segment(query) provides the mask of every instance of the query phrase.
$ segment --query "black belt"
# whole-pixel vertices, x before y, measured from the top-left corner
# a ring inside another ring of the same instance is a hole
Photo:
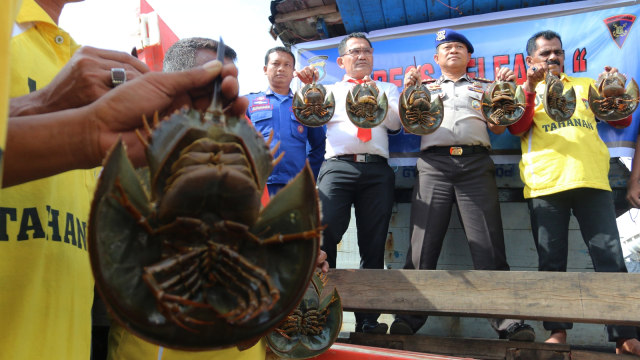
[[[430,153],[445,154],[455,156],[483,153],[488,153],[489,149],[486,147],[478,145],[470,145],[472,146],[464,145],[459,145],[455,146],[432,146],[422,151],[426,153]]]
[[[332,158],[340,160],[362,163],[370,163],[387,162],[387,158],[379,155],[371,154],[347,154],[343,155],[338,155]]]

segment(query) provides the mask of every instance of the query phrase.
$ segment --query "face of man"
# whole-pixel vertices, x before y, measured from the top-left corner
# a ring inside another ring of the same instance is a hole
[[[536,49],[532,56],[527,56],[526,61],[528,66],[531,67],[537,64],[547,62],[549,69],[554,75],[558,76],[563,70],[565,55],[560,41],[557,37],[550,40],[540,37],[536,41]]]
[[[264,68],[264,72],[267,77],[270,86],[273,91],[288,91],[291,82],[293,78],[294,68],[294,61],[290,54],[284,52],[276,51],[269,54],[267,65]]]
[[[471,58],[471,56],[465,44],[458,42],[449,42],[440,44],[437,48],[436,54],[434,56],[434,60],[440,67],[444,71],[460,75],[466,73],[467,66]]]
[[[337,64],[344,69],[347,75],[355,79],[361,79],[371,74],[373,67],[373,51],[366,39],[358,38],[350,38],[346,43],[345,53],[337,59]]]

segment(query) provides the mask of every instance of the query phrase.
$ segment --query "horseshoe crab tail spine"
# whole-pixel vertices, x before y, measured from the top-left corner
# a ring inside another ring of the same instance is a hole
[[[213,96],[212,101],[204,116],[205,121],[212,121],[214,116],[219,116],[224,123],[225,121],[224,117],[220,117],[222,113],[222,102],[220,94],[221,90],[221,83],[222,79],[220,75],[214,82],[213,87]],[[225,44],[220,36],[217,52],[217,59],[222,63],[224,63]]]

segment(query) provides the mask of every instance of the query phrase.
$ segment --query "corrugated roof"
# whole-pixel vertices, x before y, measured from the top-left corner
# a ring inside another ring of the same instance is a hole
[[[272,34],[279,37],[287,45],[345,35],[354,32],[366,32],[400,26],[516,9],[573,2],[580,0],[271,0],[271,10]]]

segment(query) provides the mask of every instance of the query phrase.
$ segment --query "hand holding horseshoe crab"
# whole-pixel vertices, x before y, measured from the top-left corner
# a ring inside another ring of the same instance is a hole
[[[322,85],[316,83],[316,71],[313,72],[312,78],[312,82],[296,92],[293,102],[293,111],[297,120],[304,125],[311,127],[320,127],[327,123],[333,116],[335,109],[335,102],[333,94]]]
[[[442,100],[438,95],[431,101],[431,94],[426,85],[422,83],[420,75],[420,66],[410,70],[405,74],[404,89],[400,96],[399,112],[401,121],[406,131],[413,134],[420,135],[425,135],[430,134],[437,130],[442,122],[444,111]]]
[[[542,100],[545,111],[550,118],[557,122],[567,121],[574,114],[576,107],[576,96],[575,91],[572,87],[565,92],[564,85],[558,76],[553,73],[550,68],[553,64],[553,68],[562,66],[558,59],[548,59],[544,62],[534,63],[527,71],[527,91],[534,92],[536,84],[543,80],[545,81],[545,89],[542,96]]]
[[[242,347],[256,342],[284,319],[300,301],[314,271],[321,233],[318,196],[309,165],[272,199],[264,209],[260,205],[261,194],[275,162],[267,144],[245,119],[223,113],[219,80],[214,83],[212,106],[204,113],[191,109],[184,109],[161,121],[156,116],[152,125],[146,124],[146,136],[140,135],[140,140],[145,145],[150,177],[146,188],[126,156],[122,142],[118,142],[107,156],[92,204],[88,232],[89,254],[97,288],[114,318],[128,330],[146,340],[163,346],[188,350],[214,349],[235,346]],[[224,55],[222,40],[217,52]]]
[[[612,68],[607,66],[604,72],[600,74],[596,82],[596,89],[590,86],[588,99],[589,105],[596,118],[607,121],[618,121],[626,118],[636,110],[638,105],[640,91],[633,77],[625,90],[626,76],[618,72],[616,68]]]
[[[502,126],[508,126],[514,124],[522,118],[526,104],[525,96],[522,88],[514,83],[515,75],[512,71],[506,68],[496,68],[496,81],[490,84],[483,93],[482,100],[482,114],[486,121],[495,125]]]
[[[362,83],[356,85],[348,92],[346,100],[346,108],[348,117],[355,126],[362,128],[372,128],[381,124],[385,118],[388,108],[388,103],[386,93],[380,91],[373,80],[371,80],[369,76],[365,76]]]

